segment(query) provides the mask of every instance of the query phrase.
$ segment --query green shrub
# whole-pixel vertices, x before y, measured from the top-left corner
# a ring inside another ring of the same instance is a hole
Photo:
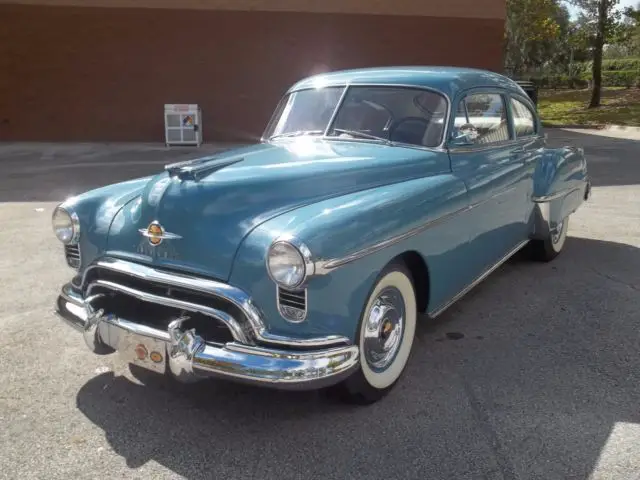
[[[602,82],[603,86],[608,86],[625,87],[629,88],[637,84],[640,77],[640,70],[617,70],[613,71],[602,71]]]
[[[640,70],[640,58],[622,58],[618,59],[609,59],[603,60],[602,67],[603,71],[623,71]],[[588,66],[591,68],[591,65]]]
[[[539,89],[558,89],[562,88],[579,89],[588,88],[592,80],[591,62],[583,62],[568,65],[566,74],[558,74],[550,72],[537,73],[526,77],[521,79],[530,81]],[[635,58],[631,59],[620,59],[603,61],[602,82],[603,86],[610,87],[640,87],[640,59]],[[637,68],[621,69],[622,66],[633,66],[637,64]]]

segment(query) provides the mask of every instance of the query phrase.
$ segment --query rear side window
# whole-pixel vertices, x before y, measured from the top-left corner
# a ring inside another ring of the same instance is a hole
[[[499,94],[489,93],[481,93],[467,96],[464,100],[466,108],[466,114],[469,124],[473,125],[477,132],[476,144],[488,144],[501,142],[509,140],[510,136],[507,120],[505,104],[503,97]]]
[[[511,98],[511,108],[513,116],[514,128],[517,138],[518,138],[535,134],[535,123],[534,116],[529,107],[517,99]]]

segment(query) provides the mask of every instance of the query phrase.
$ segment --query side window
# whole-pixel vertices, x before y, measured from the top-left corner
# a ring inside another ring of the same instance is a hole
[[[535,134],[535,125],[534,116],[531,110],[523,103],[511,97],[511,108],[513,116],[514,128],[517,138]]]
[[[463,125],[469,123],[466,110],[465,101],[463,98],[458,104],[455,119],[455,128],[459,128]]]
[[[490,144],[505,141],[510,139],[510,135],[508,125],[504,99],[501,94],[487,93],[469,95],[465,99],[466,107],[469,123],[474,126],[477,131],[477,136],[474,143],[479,144]]]
[[[451,136],[452,139],[458,139],[464,137],[466,142],[473,142],[477,136],[477,133],[473,127],[469,123],[466,107],[465,100],[464,98],[459,101],[454,118],[454,124]]]

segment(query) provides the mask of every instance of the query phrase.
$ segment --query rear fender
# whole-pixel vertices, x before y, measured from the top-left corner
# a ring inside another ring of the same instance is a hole
[[[590,183],[587,170],[587,165],[583,149],[572,147],[561,147],[563,148],[547,149],[536,168],[534,175],[534,193],[532,199],[534,203],[534,226],[532,238],[539,239],[544,239],[569,215],[576,211],[589,196],[590,192]]]

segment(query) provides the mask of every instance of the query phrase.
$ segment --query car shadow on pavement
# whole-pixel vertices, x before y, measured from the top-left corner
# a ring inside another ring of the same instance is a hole
[[[447,478],[466,479],[585,478],[609,456],[608,444],[617,424],[640,423],[637,400],[640,396],[640,249],[629,245],[570,237],[562,254],[553,263],[532,263],[520,255],[508,262],[438,319],[423,323],[418,332],[414,352],[405,375],[393,391],[379,403],[364,408],[341,404],[331,392],[281,392],[215,380],[185,386],[140,370],[131,370],[138,382],[106,372],[91,379],[77,393],[77,405],[81,412],[104,432],[110,447],[134,469],[152,460],[185,478]]]

